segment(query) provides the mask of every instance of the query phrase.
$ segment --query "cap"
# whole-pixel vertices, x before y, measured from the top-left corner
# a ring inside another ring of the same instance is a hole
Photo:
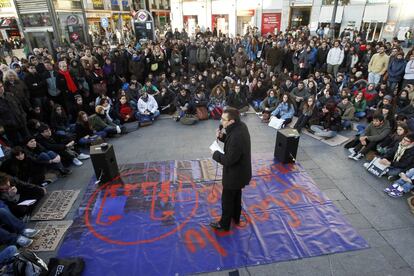
[[[390,101],[392,101],[393,97],[390,95],[386,95],[385,94],[384,99],[386,99]]]

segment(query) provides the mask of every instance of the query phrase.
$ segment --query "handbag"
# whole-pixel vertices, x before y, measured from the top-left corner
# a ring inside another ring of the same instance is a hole
[[[102,95],[106,94],[107,91],[107,87],[105,83],[94,83],[93,86],[93,91],[95,94]]]
[[[151,65],[151,69],[150,67],[151,71],[157,71],[158,67],[158,63],[154,63],[152,64]]]
[[[198,106],[200,107],[196,107],[196,115],[199,120],[207,120],[208,118],[208,113],[207,108],[203,106]]]
[[[275,128],[277,130],[281,129],[285,121],[285,120],[277,118],[278,117],[272,116],[270,120],[268,126]]]

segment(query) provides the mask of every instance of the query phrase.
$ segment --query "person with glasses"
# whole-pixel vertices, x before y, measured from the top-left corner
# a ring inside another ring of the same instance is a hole
[[[387,175],[388,175],[388,179],[393,181],[399,178],[399,174],[413,167],[414,161],[414,133],[409,133],[402,139],[400,143],[396,144],[380,161],[381,164],[388,166],[388,170]]]
[[[240,114],[238,110],[233,108],[227,108],[223,113],[221,118],[222,130],[218,129],[216,132],[216,138],[224,143],[224,153],[214,150],[212,158],[223,166],[222,181],[223,188],[221,201],[222,205],[222,214],[220,221],[209,223],[212,228],[219,231],[229,231],[232,219],[236,225],[240,224],[242,205],[241,207],[242,190],[250,181],[252,176],[250,135],[247,126],[240,119]]]

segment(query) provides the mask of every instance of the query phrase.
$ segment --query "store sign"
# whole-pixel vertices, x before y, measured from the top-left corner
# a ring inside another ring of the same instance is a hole
[[[94,10],[95,9],[102,10],[104,9],[104,5],[103,0],[92,0]]]
[[[262,16],[262,26],[261,31],[262,35],[265,35],[269,33],[274,34],[276,28],[276,32],[280,31],[281,13],[263,13]]]
[[[79,20],[78,16],[74,15],[69,15],[66,20],[66,22],[68,26],[73,25],[77,25],[79,24]]]
[[[136,18],[139,22],[143,22],[147,21],[148,16],[146,12],[142,10],[138,12],[136,16]]]
[[[107,28],[109,25],[109,23],[108,18],[104,17],[102,17],[100,23],[101,21],[101,25],[103,28]]]
[[[255,15],[255,11],[254,9],[250,9],[248,10],[237,10],[237,16],[253,16]]]
[[[13,0],[0,0],[0,8],[11,8],[12,6],[11,1]]]

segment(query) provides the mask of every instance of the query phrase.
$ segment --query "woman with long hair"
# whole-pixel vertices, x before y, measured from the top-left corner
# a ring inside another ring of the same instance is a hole
[[[271,114],[271,116],[274,116],[280,119],[284,120],[282,127],[283,128],[289,124],[291,122],[295,112],[294,105],[291,100],[289,96],[289,94],[283,94],[282,99],[282,100],[277,107]]]
[[[83,146],[87,146],[97,141],[102,140],[105,138],[107,133],[104,131],[95,131],[90,127],[87,113],[83,111],[80,111],[75,125],[76,140],[79,145]]]

